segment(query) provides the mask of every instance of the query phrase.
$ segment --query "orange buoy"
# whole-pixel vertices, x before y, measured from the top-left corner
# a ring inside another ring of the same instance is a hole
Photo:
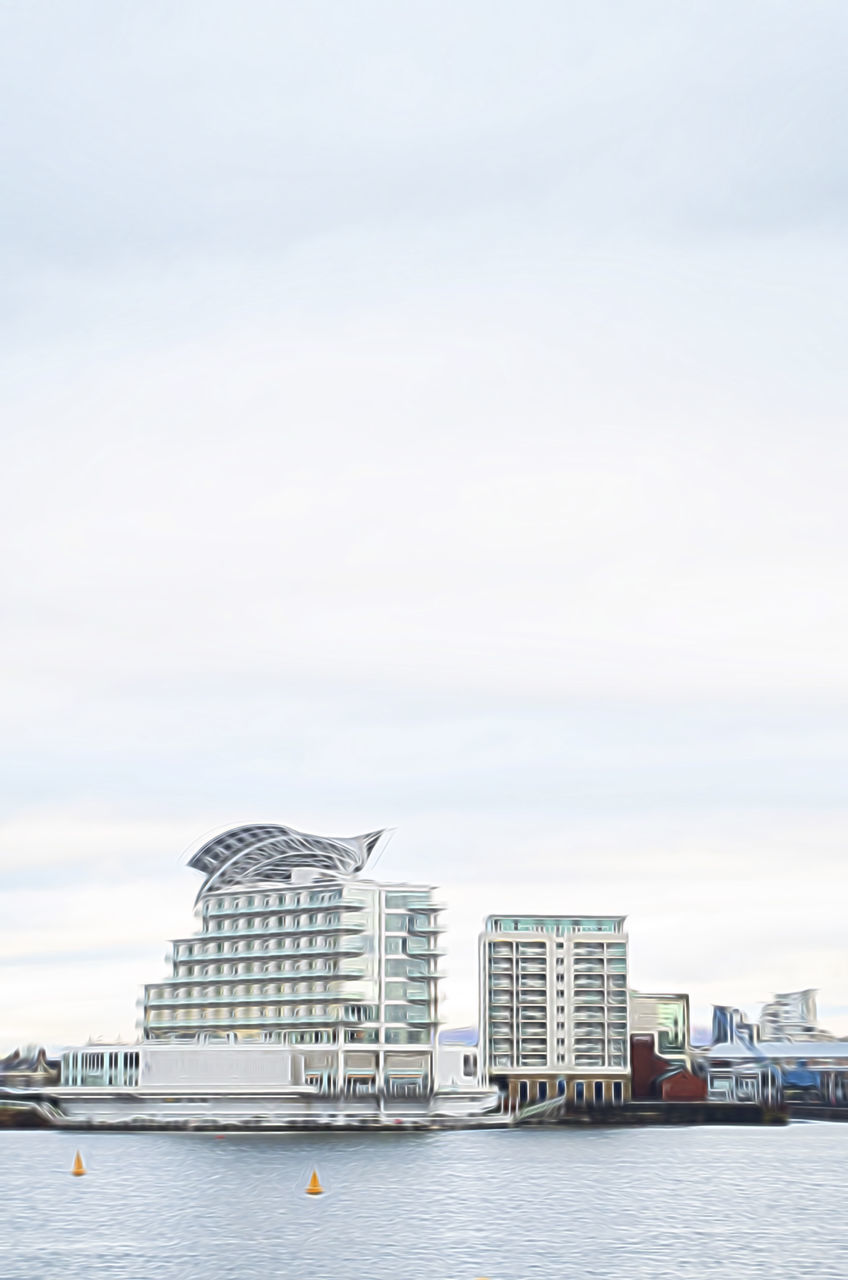
[[[85,1175],[87,1171],[84,1165],[80,1152],[78,1150],[75,1155],[71,1171],[72,1175],[78,1177]]]
[[[306,1189],[306,1194],[311,1195],[322,1195],[324,1190],[319,1181],[317,1171],[313,1170],[310,1180]]]

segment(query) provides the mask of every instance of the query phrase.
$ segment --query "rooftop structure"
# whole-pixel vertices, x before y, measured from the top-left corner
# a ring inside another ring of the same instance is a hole
[[[197,901],[214,890],[220,891],[234,885],[290,883],[294,871],[306,868],[336,878],[361,872],[380,841],[388,832],[381,830],[354,837],[326,837],[309,835],[284,826],[252,824],[229,829],[205,840],[188,858],[188,865],[204,874],[206,878],[197,895]]]

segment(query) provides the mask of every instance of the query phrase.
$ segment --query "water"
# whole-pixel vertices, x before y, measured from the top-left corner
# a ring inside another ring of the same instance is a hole
[[[265,1135],[0,1133],[0,1277],[4,1280],[201,1280],[272,1280],[464,1280],[589,1279],[794,1280],[798,1277],[843,1280],[848,1274],[848,1230],[843,1209],[848,1125],[800,1124],[785,1128],[725,1128],[565,1129],[442,1133]],[[314,1166],[329,1193],[312,1199],[302,1191]],[[91,1172],[75,1179],[68,1172],[78,1145]]]

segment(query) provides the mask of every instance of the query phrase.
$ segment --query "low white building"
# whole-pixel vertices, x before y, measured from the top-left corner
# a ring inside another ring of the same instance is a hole
[[[480,1089],[467,1061],[446,1056],[447,1075],[427,1098],[354,1090],[343,1096],[329,1096],[315,1077],[315,1050],[276,1045],[148,1041],[133,1045],[89,1045],[66,1052],[61,1059],[61,1082],[44,1093],[59,1120],[122,1124],[141,1123],[177,1123],[282,1125],[294,1122],[341,1123],[349,1120],[410,1115],[423,1119],[482,1116],[496,1108],[497,1091]]]

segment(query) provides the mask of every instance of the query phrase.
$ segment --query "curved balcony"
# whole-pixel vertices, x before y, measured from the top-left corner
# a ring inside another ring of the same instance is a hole
[[[363,941],[359,945],[349,944],[341,946],[320,946],[303,948],[259,949],[244,951],[224,951],[207,954],[181,955],[173,957],[174,966],[211,964],[256,961],[272,958],[279,958],[289,960],[315,958],[321,956],[343,957],[369,954]]]

